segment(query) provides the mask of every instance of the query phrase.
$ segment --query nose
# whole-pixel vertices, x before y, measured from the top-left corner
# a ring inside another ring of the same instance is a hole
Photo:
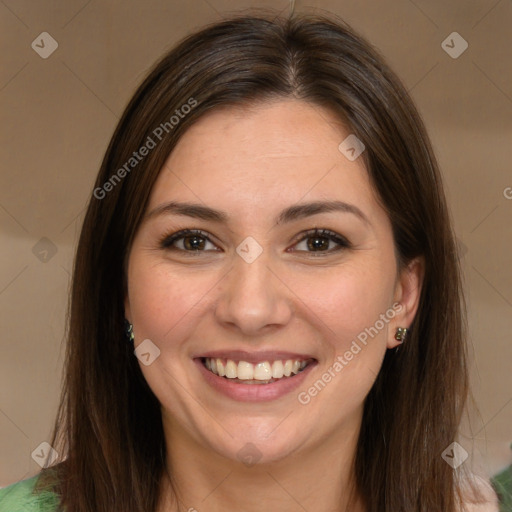
[[[293,294],[279,277],[279,273],[272,269],[270,260],[264,251],[255,261],[249,263],[235,253],[233,266],[219,285],[221,289],[215,312],[217,320],[226,327],[246,335],[254,335],[265,333],[270,329],[285,325],[290,321],[292,314],[292,302]]]

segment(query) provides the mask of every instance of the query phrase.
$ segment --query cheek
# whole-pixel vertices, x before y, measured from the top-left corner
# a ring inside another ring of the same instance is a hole
[[[163,342],[170,339],[175,339],[179,332],[186,330],[187,326],[194,325],[202,309],[208,301],[208,292],[212,287],[214,283],[212,276],[206,273],[202,274],[197,272],[193,274],[185,270],[174,272],[164,264],[151,264],[148,257],[145,261],[135,258],[130,268],[129,281],[129,290],[130,306],[134,323],[136,327],[136,337],[140,339],[147,338]]]
[[[386,350],[389,317],[385,317],[387,321],[380,320],[392,307],[393,273],[378,264],[370,265],[345,266],[320,279],[302,280],[300,292],[301,296],[307,298],[305,311],[309,314],[310,323],[314,322],[324,342],[327,356],[314,378],[312,387],[302,389],[298,398],[300,403],[313,407],[311,411],[324,418],[326,427],[338,428],[340,418],[347,418],[351,413],[361,407],[380,370]]]
[[[347,349],[355,338],[367,328],[371,327],[392,305],[391,301],[393,288],[392,273],[384,270],[378,265],[364,265],[350,266],[346,265],[323,275],[317,274],[314,279],[310,277],[296,280],[296,293],[302,299],[310,316],[315,316],[320,323],[322,331],[331,342],[332,348],[338,353]],[[378,336],[385,337],[386,328]]]

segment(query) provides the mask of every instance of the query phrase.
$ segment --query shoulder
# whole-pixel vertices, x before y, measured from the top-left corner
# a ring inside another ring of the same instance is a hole
[[[4,488],[0,489],[0,512],[57,512],[58,508],[58,499],[56,495],[49,492],[33,493],[35,485],[40,475],[37,475],[28,479],[15,483]]]
[[[463,512],[499,512],[500,508],[497,495],[489,481],[479,476],[473,475],[464,481],[462,485],[463,501],[460,511]]]
[[[38,510],[35,500],[36,496],[32,495],[32,491],[37,480],[37,476],[15,483],[4,488],[0,489],[0,512],[34,511]]]
[[[512,510],[512,464],[510,466],[497,475],[493,476],[492,483],[498,495],[501,506],[503,510]]]

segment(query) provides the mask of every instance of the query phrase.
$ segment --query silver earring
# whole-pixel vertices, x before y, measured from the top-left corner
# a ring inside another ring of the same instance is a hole
[[[405,338],[407,334],[408,330],[407,328],[398,327],[395,334],[395,340],[396,340],[402,343],[405,341]]]
[[[130,343],[133,344],[134,342],[133,324],[132,324],[127,320],[125,318],[125,334]]]
[[[400,347],[400,346],[405,340],[407,332],[407,328],[398,327],[396,331],[394,336],[395,340],[399,341],[400,345],[396,346],[395,353],[399,351]]]

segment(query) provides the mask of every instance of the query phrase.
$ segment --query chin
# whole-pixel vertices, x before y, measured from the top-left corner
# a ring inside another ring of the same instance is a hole
[[[271,432],[279,422],[272,422],[274,426],[270,429],[252,426],[247,428],[241,426],[237,432],[241,433],[234,438],[229,437],[224,439],[219,443],[211,443],[210,447],[220,455],[233,461],[241,462],[249,467],[255,465],[269,464],[278,462],[288,457],[298,450],[305,443],[306,439],[295,439],[290,437],[290,433],[284,430],[280,432]]]

